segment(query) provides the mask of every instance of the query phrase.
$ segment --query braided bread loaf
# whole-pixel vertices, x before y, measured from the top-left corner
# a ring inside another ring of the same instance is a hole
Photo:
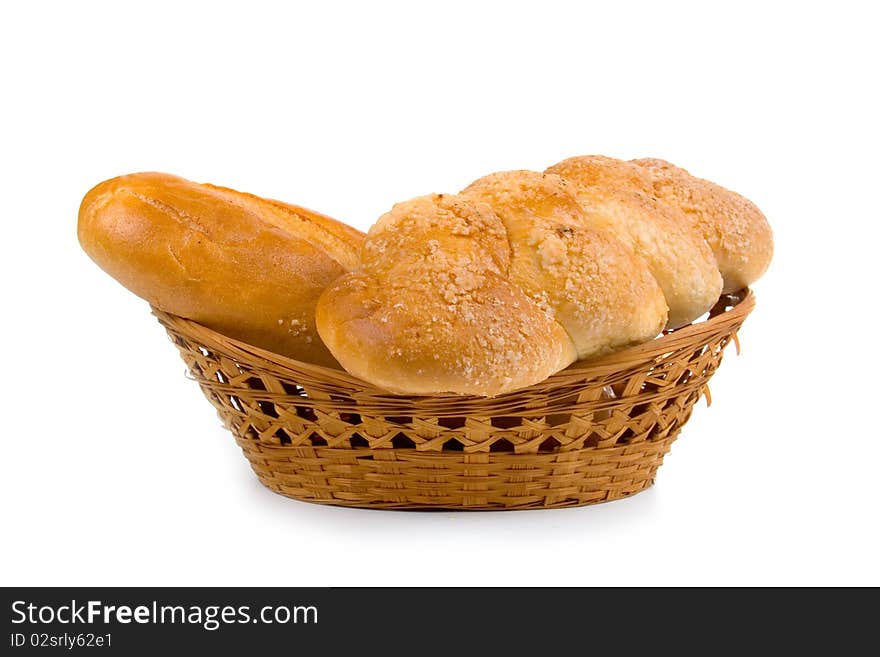
[[[566,183],[556,176],[520,171],[491,175],[472,184],[460,196],[433,195],[398,204],[372,227],[364,242],[361,270],[339,278],[319,297],[315,320],[324,343],[348,371],[393,392],[423,394],[450,392],[492,396],[536,383],[580,358],[656,336],[666,322],[666,306],[661,290],[641,260],[611,236],[586,226],[582,209]]]

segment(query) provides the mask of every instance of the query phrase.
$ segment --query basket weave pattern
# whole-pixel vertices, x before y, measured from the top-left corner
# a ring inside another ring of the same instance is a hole
[[[509,509],[572,506],[618,499],[649,487],[666,454],[721,361],[723,351],[755,304],[752,293],[747,290],[721,298],[706,320],[680,329],[652,341],[593,360],[577,363],[534,386],[493,398],[447,395],[419,397],[389,394],[342,371],[291,360],[226,337],[193,322],[154,309],[196,381],[242,449],[261,482],[274,491],[297,499],[340,505],[379,508]]]

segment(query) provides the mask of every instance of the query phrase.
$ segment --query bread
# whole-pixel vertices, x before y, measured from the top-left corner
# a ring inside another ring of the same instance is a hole
[[[358,266],[358,253],[364,234],[330,218],[302,208],[211,185],[199,184],[163,173],[138,173],[108,180],[91,189],[81,203],[78,224],[78,240],[91,258],[124,286],[159,309],[197,321],[224,334],[262,348],[306,362],[335,366],[336,362],[320,340],[314,325],[314,309],[319,295],[330,282]]]
[[[645,169],[651,180],[653,193],[660,202],[682,211],[703,236],[714,253],[723,281],[723,293],[730,293],[748,286],[760,277],[768,267],[773,254],[773,235],[765,216],[752,202],[737,194],[713,183],[693,176],[683,169],[663,160],[647,158],[632,161]]]
[[[429,195],[397,204],[370,229],[362,250],[362,271],[343,276],[324,291],[317,304],[316,319],[319,333],[336,358],[351,373],[391,392],[407,394],[455,393],[492,396],[537,383],[574,361],[578,354],[562,326],[508,277],[511,259],[504,224],[487,205],[454,195]]]
[[[632,163],[601,156],[583,156],[567,159],[549,168],[547,172],[559,175],[571,182],[578,200],[584,208],[587,224],[596,229],[607,231],[644,259],[663,292],[669,309],[667,326],[672,328],[691,322],[709,310],[719,297],[723,285],[715,257],[705,239],[681,211],[674,207],[660,202],[654,197],[652,179],[647,169]]]
[[[397,205],[374,225],[363,244],[362,271],[345,276],[322,293],[316,312],[318,331],[334,355],[348,371],[392,392],[412,394],[453,393],[494,396],[536,383],[576,360],[656,336],[666,321],[666,307],[662,292],[643,262],[612,237],[585,226],[582,209],[564,181],[556,176],[524,171],[493,174],[475,182],[459,195],[428,195]]]
[[[579,360],[653,338],[659,334],[666,322],[667,308],[662,291],[643,260],[606,232],[593,229],[587,225],[584,211],[565,180],[555,175],[526,171],[512,171],[492,174],[474,182],[461,193],[466,197],[487,203],[499,217],[505,226],[511,254],[508,278],[527,293],[529,297],[563,326],[575,347]]]

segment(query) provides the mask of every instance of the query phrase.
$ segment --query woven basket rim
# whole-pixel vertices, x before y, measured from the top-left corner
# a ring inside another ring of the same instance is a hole
[[[719,331],[732,324],[740,323],[751,311],[755,304],[755,295],[749,287],[721,297],[707,318],[663,334],[655,339],[594,358],[578,361],[538,383],[500,396],[520,394],[535,387],[564,383],[572,378],[581,379],[597,377],[633,364],[657,358],[693,341],[694,337]],[[408,399],[447,398],[462,401],[468,399],[481,400],[487,397],[449,393],[433,395],[404,395],[388,392],[343,370],[301,361],[272,352],[220,333],[193,320],[165,312],[151,305],[151,311],[166,328],[173,327],[198,339],[199,343],[233,354],[244,362],[257,365],[270,364],[274,368],[293,376],[304,371],[327,382],[335,382],[345,388],[357,388],[368,394],[404,401]]]

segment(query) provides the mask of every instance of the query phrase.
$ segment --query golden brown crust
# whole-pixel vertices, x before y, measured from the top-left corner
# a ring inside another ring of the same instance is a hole
[[[318,296],[329,283],[357,265],[361,234],[332,219],[305,209],[220,187],[194,183],[178,177],[159,173],[138,173],[111,179],[96,186],[84,198],[79,212],[78,235],[82,247],[97,264],[133,292],[164,311],[192,319],[222,333],[260,347],[307,362],[336,366],[336,362],[320,340],[314,325],[314,309]]]
[[[492,396],[536,383],[574,361],[576,353],[563,328],[507,278],[510,256],[503,224],[488,206],[454,195],[430,195],[397,204],[372,227],[363,245],[363,271],[346,275],[329,287],[319,299],[316,314],[318,331],[330,349],[347,371],[392,392],[411,394],[459,393]]]
[[[463,196],[487,203],[504,222],[511,251],[511,261],[508,277],[565,328],[582,359],[655,337],[666,323],[667,309],[662,291],[643,260],[606,232],[592,229],[587,224],[584,211],[567,182],[559,176],[528,171],[510,171],[491,174],[474,182],[462,192]]]
[[[667,326],[674,327],[689,323],[707,311],[717,300],[721,292],[722,282],[714,255],[705,240],[680,211],[658,201],[653,195],[652,179],[647,171],[635,164],[601,156],[582,156],[567,159],[547,169],[548,173],[557,174],[570,182],[585,213],[587,224],[595,229],[607,231],[646,261],[651,272],[663,291],[669,310]]]
[[[632,161],[643,168],[651,181],[653,193],[663,203],[681,210],[701,233],[714,253],[723,279],[723,293],[730,293],[750,285],[767,270],[773,253],[773,235],[765,216],[752,202],[738,194],[706,180],[693,176],[686,170],[660,159],[645,158]]]

